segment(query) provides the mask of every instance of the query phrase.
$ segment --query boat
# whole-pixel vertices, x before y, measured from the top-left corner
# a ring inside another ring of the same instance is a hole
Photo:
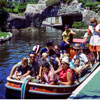
[[[91,67],[93,68],[89,68],[88,71],[83,77],[79,78],[79,82],[74,84],[70,86],[58,85],[49,85],[44,83],[40,83],[37,81],[34,80],[36,79],[26,80],[25,82],[16,80],[14,79],[10,79],[8,76],[7,80],[7,83],[5,84],[6,90],[6,97],[11,99],[11,98],[15,99],[13,98],[19,98],[17,99],[23,98],[34,99],[34,98],[39,99],[43,98],[41,99],[65,99],[72,94],[73,91],[90,75],[91,75],[92,72],[99,66],[99,62],[95,64]],[[71,49],[72,51],[72,48]]]

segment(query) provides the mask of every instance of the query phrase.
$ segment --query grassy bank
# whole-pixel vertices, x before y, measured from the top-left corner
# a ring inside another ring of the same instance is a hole
[[[3,35],[4,39],[7,35],[10,35],[8,33],[4,32],[0,32],[0,37],[2,37]]]

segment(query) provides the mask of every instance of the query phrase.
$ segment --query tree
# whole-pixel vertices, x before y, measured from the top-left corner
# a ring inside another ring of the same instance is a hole
[[[0,20],[1,18],[0,23],[0,29],[1,31],[5,31],[6,21],[6,20],[8,13],[6,10],[7,5],[6,0],[0,0]]]

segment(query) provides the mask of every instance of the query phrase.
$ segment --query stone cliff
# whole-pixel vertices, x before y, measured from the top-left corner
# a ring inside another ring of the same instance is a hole
[[[90,10],[82,8],[82,4],[77,1],[79,0],[74,0],[68,4],[67,3],[65,4],[60,4],[48,7],[46,7],[46,1],[48,0],[39,0],[38,4],[28,4],[26,9],[24,13],[25,16],[22,18],[21,19],[21,20],[22,21],[18,20],[19,19],[20,19],[20,18],[17,18],[17,20],[18,21],[20,22],[20,25],[21,28],[23,24],[22,25],[21,22],[22,22],[23,23],[24,22],[24,24],[25,27],[29,27],[30,26],[40,28],[43,20],[48,17],[52,17],[61,16],[62,18],[63,24],[65,24],[70,23],[68,24],[72,25],[74,21],[82,21],[86,24],[88,25],[89,23],[90,18],[92,17],[96,17],[100,23],[99,15],[96,13]],[[14,17],[11,21],[11,18],[8,17],[9,23],[12,21],[12,25],[14,26],[14,24],[12,20],[14,20]],[[16,19],[16,15],[15,18]],[[15,22],[17,23],[16,21]]]

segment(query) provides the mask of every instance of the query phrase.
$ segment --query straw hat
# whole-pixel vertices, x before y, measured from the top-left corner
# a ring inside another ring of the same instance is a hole
[[[63,59],[65,57],[69,57],[70,55],[66,53],[64,53],[64,55],[63,53],[61,57],[60,55],[60,59]]]
[[[97,22],[97,19],[94,17],[90,19],[91,24],[93,22]]]
[[[72,47],[75,49],[81,49],[81,48],[80,44],[76,44]]]
[[[69,64],[69,57],[64,57],[63,59],[62,57],[62,62],[64,62],[68,64]]]

